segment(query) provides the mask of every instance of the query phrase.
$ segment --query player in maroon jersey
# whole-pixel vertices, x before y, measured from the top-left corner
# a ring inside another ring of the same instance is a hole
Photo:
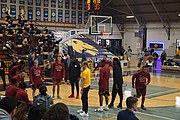
[[[99,97],[100,107],[99,109],[95,109],[95,111],[103,112],[103,106],[102,108],[103,102],[103,96],[105,97],[106,107],[105,105],[105,110],[106,110],[110,109],[108,108],[108,104],[109,88],[109,84],[110,70],[109,66],[105,60],[103,60],[101,61],[102,69],[101,67],[100,72],[99,87]]]
[[[20,61],[19,65],[13,66],[9,72],[9,75],[10,79],[11,79],[21,71],[24,71],[25,63],[24,61]]]
[[[51,76],[52,74],[53,88],[53,97],[56,97],[54,96],[55,90],[56,85],[57,87],[57,98],[58,98],[62,99],[61,98],[59,94],[59,93],[60,89],[59,91],[60,85],[62,80],[64,80],[65,74],[65,68],[63,63],[62,62],[62,56],[60,55],[57,56],[57,61],[53,63],[52,67],[52,71]]]
[[[25,72],[21,72],[21,70],[18,74],[13,77],[14,78],[17,80],[17,85],[18,87],[20,83],[23,82],[24,82],[24,77],[25,79],[26,73]]]
[[[108,65],[112,67],[113,65],[113,63],[107,59],[107,55],[103,55],[103,59],[106,63]],[[94,71],[98,69],[99,67],[103,67],[102,66],[101,62],[99,62],[93,71],[94,74]]]
[[[39,87],[43,84],[44,78],[42,71],[42,69],[39,65],[38,67],[38,60],[36,60],[34,61],[34,65],[30,70],[30,76],[31,80],[30,78],[32,85],[33,92],[32,95],[34,98],[36,90],[38,88],[39,90]]]
[[[146,88],[147,86],[150,82],[150,74],[148,72],[148,68],[147,66],[143,66],[141,71],[136,73],[132,76],[132,87],[136,89],[136,93],[138,98],[141,96],[142,96],[142,100],[141,107],[143,110],[147,110],[146,109],[144,106],[146,92]]]

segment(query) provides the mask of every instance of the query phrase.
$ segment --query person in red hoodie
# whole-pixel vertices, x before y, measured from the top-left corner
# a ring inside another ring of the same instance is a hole
[[[11,96],[15,97],[16,96],[16,92],[20,89],[17,87],[17,79],[13,78],[11,81],[11,84],[8,86],[6,88],[5,96]]]
[[[24,71],[25,63],[24,61],[20,61],[19,65],[17,65],[13,67],[12,68],[9,72],[9,74],[10,80],[21,71]]]
[[[31,104],[30,99],[29,101],[28,95],[25,89],[27,88],[25,87],[27,87],[25,82],[21,82],[23,83],[20,83],[19,88],[20,88],[16,93],[16,94],[15,98],[20,102],[24,102],[28,104]]]
[[[43,84],[44,78],[42,71],[42,69],[39,65],[38,67],[38,60],[36,60],[34,61],[34,65],[30,70],[30,78],[32,86],[33,91],[32,95],[34,98],[36,90],[38,88],[39,90],[39,87]]]
[[[146,109],[144,106],[146,92],[146,88],[147,86],[150,82],[150,74],[148,72],[148,68],[147,66],[143,66],[141,71],[136,73],[132,76],[132,88],[135,88],[136,89],[136,93],[138,98],[142,96],[142,100],[141,107],[143,110],[147,110]]]
[[[17,80],[17,85],[18,87],[20,83],[23,82],[24,82],[24,80],[26,73],[24,72],[19,72],[18,74],[13,77],[14,78]]]
[[[59,94],[60,89],[59,91],[59,89],[61,81],[64,80],[65,74],[65,68],[63,63],[62,62],[62,56],[60,55],[57,56],[57,61],[53,63],[52,68],[52,73],[51,71],[53,86],[53,97],[56,97],[54,96],[55,92],[55,88],[57,85],[57,98],[61,99],[60,95]]]
[[[105,110],[106,110],[110,109],[108,107],[108,103],[109,89],[109,84],[110,70],[109,65],[105,62],[107,61],[102,60],[101,62],[102,68],[101,67],[100,72],[99,87],[99,96],[100,108],[95,110],[96,111],[103,112],[103,106],[102,108],[103,102],[103,95],[105,98],[106,103]]]

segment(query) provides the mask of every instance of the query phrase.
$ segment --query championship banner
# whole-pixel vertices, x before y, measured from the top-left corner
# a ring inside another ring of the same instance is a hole
[[[48,21],[48,9],[46,8],[44,8],[44,21]]]
[[[49,0],[44,0],[44,6],[47,7],[48,7],[49,3]]]
[[[56,10],[55,9],[51,9],[51,21],[54,22],[56,21]]]
[[[5,18],[6,16],[6,12],[5,14],[6,10],[7,5],[3,4],[1,4],[1,18]]]
[[[72,11],[72,21],[70,22],[75,23],[76,23],[76,11]]]
[[[19,0],[19,4],[25,4],[25,0]]]
[[[84,12],[84,24],[86,24],[88,20],[88,12]]]
[[[10,3],[16,3],[16,0],[10,0]]]
[[[58,0],[58,8],[63,8],[63,0]]]
[[[82,24],[82,12],[78,12],[78,23],[81,24]]]
[[[58,10],[58,22],[63,22],[63,10]]]
[[[78,10],[82,10],[82,0],[78,0]]]
[[[69,9],[69,0],[66,0],[65,4],[65,8],[68,9]]]
[[[28,19],[31,20],[33,19],[33,8],[32,7],[28,7]]]
[[[1,0],[1,2],[7,2],[7,0]]]
[[[37,6],[41,6],[41,0],[36,0],[36,4]]]
[[[56,0],[51,0],[51,7],[56,7]]]
[[[69,22],[69,11],[67,9],[65,12],[65,22]]]
[[[87,2],[84,2],[84,10],[88,10],[88,6]]]
[[[76,9],[76,0],[72,0],[72,9]]]
[[[36,8],[36,20],[41,20],[41,8]]]
[[[15,17],[16,19],[16,6],[15,5],[11,5],[10,8],[10,13],[14,19]]]
[[[33,0],[28,0],[28,5],[33,5]]]

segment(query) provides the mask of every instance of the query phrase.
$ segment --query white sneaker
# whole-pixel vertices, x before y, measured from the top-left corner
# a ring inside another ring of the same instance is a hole
[[[96,112],[103,112],[103,109],[99,108],[94,110]]]
[[[86,113],[84,111],[81,113],[79,114],[84,117],[88,117],[89,115],[90,114]]]
[[[108,111],[109,109],[108,105],[106,105],[103,110]]]
[[[83,110],[81,109],[79,110],[77,110],[78,115],[79,114],[83,112]]]

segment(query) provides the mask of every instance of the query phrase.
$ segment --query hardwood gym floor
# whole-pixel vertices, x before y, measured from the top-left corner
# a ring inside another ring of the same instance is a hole
[[[135,111],[135,113],[140,120],[180,120],[180,106],[178,108],[178,104],[180,105],[180,100],[178,102],[178,99],[180,99],[180,74],[179,72],[163,72],[163,71],[160,73],[151,73],[151,82],[147,89],[147,98],[145,104],[146,108],[147,107],[146,111],[140,109],[140,107],[136,113]],[[98,94],[98,82],[96,78],[97,77],[92,77],[91,89],[89,93],[89,114],[90,116],[86,118],[81,117],[75,112],[81,108],[81,99],[69,98],[68,97],[70,94],[70,85],[66,84],[62,84],[60,93],[62,98],[61,100],[55,98],[54,102],[56,103],[58,102],[62,102],[68,105],[70,112],[71,113],[77,115],[80,119],[81,120],[116,120],[117,113],[121,110],[117,108],[116,108],[119,99],[117,96],[114,106],[115,108],[111,109],[108,111],[100,113],[94,111],[95,108],[99,107]],[[123,108],[125,108],[125,100],[126,98],[129,94],[131,90],[131,78],[132,74],[138,70],[137,68],[123,68],[124,82],[128,85],[123,87],[124,93]],[[48,94],[52,95],[52,88],[51,84],[53,84],[47,80],[45,82],[48,86]],[[29,98],[32,99],[32,92],[31,87],[27,89],[29,96]],[[110,80],[110,91],[112,87],[112,77]],[[0,94],[4,94],[3,90]],[[97,72],[94,74],[98,74],[98,70]],[[110,99],[111,101],[111,97],[110,95]],[[139,102],[141,101],[139,98]]]

